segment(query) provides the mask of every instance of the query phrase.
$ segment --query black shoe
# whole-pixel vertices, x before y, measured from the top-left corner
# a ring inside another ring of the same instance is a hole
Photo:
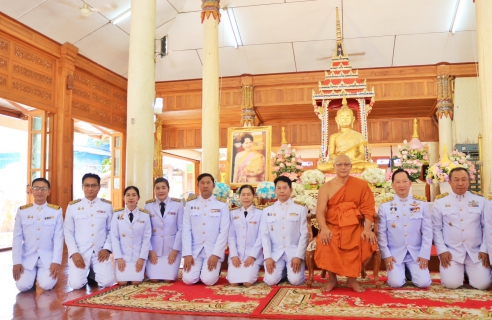
[[[405,277],[407,281],[412,281],[412,276],[408,268],[405,265]]]

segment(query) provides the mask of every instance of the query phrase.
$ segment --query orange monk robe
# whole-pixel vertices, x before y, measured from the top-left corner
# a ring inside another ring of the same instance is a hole
[[[355,277],[360,276],[363,261],[367,260],[377,248],[377,245],[371,245],[362,240],[361,236],[364,227],[361,223],[365,217],[372,222],[374,221],[375,207],[375,203],[373,194],[366,181],[356,178],[350,176],[348,180],[342,188],[329,200],[327,205],[326,222],[333,235],[329,245],[323,245],[319,236],[316,240],[315,262],[319,268],[330,271],[340,276]]]

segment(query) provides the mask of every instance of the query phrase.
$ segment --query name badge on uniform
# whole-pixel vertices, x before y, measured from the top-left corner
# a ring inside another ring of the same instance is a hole
[[[474,201],[470,201],[468,204],[469,207],[479,207],[479,203],[473,200]]]
[[[84,207],[78,207],[78,210],[84,210]]]
[[[104,210],[97,210],[96,212],[100,214],[103,214],[107,212]]]
[[[239,216],[234,216],[233,218],[234,220],[239,219]]]
[[[290,213],[289,216],[297,216],[300,214],[296,213]]]
[[[29,215],[28,214],[27,219],[32,219],[35,217],[33,216]]]
[[[137,223],[145,223],[145,221],[141,220],[137,220]]]
[[[168,215],[176,215],[176,212],[168,212]]]
[[[221,209],[211,209],[211,213],[220,212],[221,212]]]
[[[257,224],[257,221],[251,221],[248,223],[253,224]]]
[[[45,220],[54,219],[54,216],[49,216],[44,218]]]
[[[446,209],[447,208],[451,207],[451,204],[445,204]]]

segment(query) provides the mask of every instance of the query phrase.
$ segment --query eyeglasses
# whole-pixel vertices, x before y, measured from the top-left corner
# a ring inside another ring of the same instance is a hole
[[[347,167],[351,166],[351,163],[335,163],[335,166],[340,167]]]
[[[98,187],[100,185],[96,184],[84,184],[83,187],[87,189],[92,188],[93,188],[93,189]]]
[[[49,190],[49,188],[48,187],[44,187],[34,186],[30,188],[34,191],[44,191],[42,192]]]

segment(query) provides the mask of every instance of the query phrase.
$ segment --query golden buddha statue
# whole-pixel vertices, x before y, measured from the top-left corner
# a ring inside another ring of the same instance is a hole
[[[323,172],[334,173],[334,161],[337,156],[343,154],[347,155],[351,159],[352,167],[351,172],[361,172],[370,167],[377,167],[377,164],[368,162],[365,156],[365,148],[368,142],[362,134],[352,129],[355,119],[353,111],[348,107],[346,98],[344,97],[342,101],[342,108],[338,110],[335,119],[340,132],[332,134],[329,139],[329,159],[327,163],[318,163],[318,169]]]

